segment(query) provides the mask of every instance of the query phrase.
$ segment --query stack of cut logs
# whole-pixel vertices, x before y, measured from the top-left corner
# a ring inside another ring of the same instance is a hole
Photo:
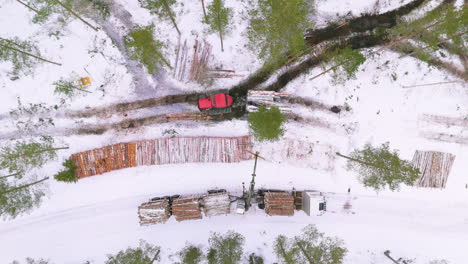
[[[455,155],[449,153],[430,151],[421,151],[417,150],[414,155],[412,163],[415,167],[419,169],[420,173],[420,177],[418,181],[418,186],[423,187],[441,188],[445,188],[450,171],[452,166],[455,159]]]
[[[229,214],[230,212],[230,199],[228,193],[225,192],[221,193],[209,194],[203,197],[204,207],[204,211],[206,216],[212,216],[225,214]]]
[[[162,199],[164,200],[151,201],[141,204],[138,208],[139,221],[140,225],[148,225],[152,224],[163,223],[170,217],[169,210],[169,203],[167,199]]]
[[[202,216],[199,204],[199,197],[191,197],[187,198],[181,198],[175,199],[172,203],[172,213],[175,217],[177,221],[191,220],[196,219],[200,219],[203,217]]]
[[[277,215],[290,216],[294,215],[294,197],[290,194],[286,192],[267,192],[264,197],[265,201],[265,212],[269,215]]]
[[[294,198],[294,203],[296,211],[297,210],[302,210],[303,205],[302,204],[303,196],[303,192],[301,191],[293,191],[292,194]]]

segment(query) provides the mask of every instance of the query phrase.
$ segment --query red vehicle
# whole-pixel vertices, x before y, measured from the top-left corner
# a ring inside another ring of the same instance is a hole
[[[204,110],[226,108],[232,106],[233,102],[233,98],[229,95],[223,93],[219,93],[212,96],[205,98],[203,98],[198,100],[198,108],[203,111]]]

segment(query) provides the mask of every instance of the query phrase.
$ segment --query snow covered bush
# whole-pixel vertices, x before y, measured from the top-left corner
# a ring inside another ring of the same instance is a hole
[[[64,161],[62,165],[66,168],[62,170],[55,175],[54,176],[54,180],[55,178],[58,182],[59,181],[70,183],[73,182],[74,184],[78,180],[75,174],[75,171],[76,167],[71,160],[68,159]]]
[[[277,237],[274,243],[274,251],[277,256],[279,263],[292,264],[312,263],[329,264],[339,264],[343,263],[343,259],[347,251],[347,250],[344,246],[343,241],[337,238],[326,237],[324,233],[319,232],[314,225],[307,225],[302,231],[302,235],[289,238],[282,235]]]
[[[278,107],[272,107],[268,109],[264,106],[260,106],[257,112],[253,112],[249,114],[248,120],[249,126],[255,138],[260,141],[273,141],[277,139],[284,134],[284,130],[283,125],[286,119],[280,111]]]
[[[241,263],[241,259],[243,254],[243,247],[245,239],[242,235],[233,231],[228,231],[226,234],[222,235],[218,233],[214,233],[210,236],[209,241],[210,248],[207,257],[209,264],[232,264]]]
[[[418,178],[420,173],[418,169],[413,166],[410,161],[400,159],[397,150],[390,151],[388,142],[378,147],[374,147],[367,143],[362,149],[356,149],[348,156],[338,153],[336,154],[339,156],[348,159],[347,168],[355,171],[359,174],[360,180],[366,187],[370,187],[377,191],[384,189],[387,187],[393,191],[398,190],[401,184],[413,185]]]
[[[130,247],[125,250],[120,250],[117,254],[113,255],[108,255],[105,264],[151,264],[155,263],[155,261],[159,260],[160,247],[158,246],[152,245],[143,240],[140,240],[140,245],[134,249]]]

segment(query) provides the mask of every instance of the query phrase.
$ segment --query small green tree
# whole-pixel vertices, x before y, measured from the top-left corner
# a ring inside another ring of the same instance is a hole
[[[324,233],[319,232],[314,225],[307,225],[302,231],[302,235],[289,238],[281,235],[276,238],[274,245],[274,250],[277,256],[279,263],[284,264],[300,264],[305,263],[314,264],[318,263],[323,264],[339,264],[343,263],[343,259],[347,251],[343,244],[342,240],[336,238],[326,237]]]
[[[72,77],[68,79],[63,79],[63,78],[53,83],[55,87],[54,93],[57,94],[65,96],[71,99],[76,96],[84,92],[87,93],[91,93],[91,92],[81,87],[78,83],[78,77],[72,76],[74,77]]]
[[[203,259],[203,253],[200,247],[199,247],[192,245],[188,245],[182,249],[178,254],[180,258],[180,260],[179,264],[200,264]]]
[[[259,0],[254,2],[250,1],[249,5],[258,7],[251,9],[248,13],[250,18],[248,32],[249,45],[251,49],[258,52],[259,58],[269,61],[274,61],[287,55],[295,55],[305,50],[306,46],[303,35],[305,29],[309,28],[311,25],[307,17],[312,11],[310,2],[306,0]]]
[[[152,14],[156,14],[160,19],[167,19],[171,21],[180,36],[181,33],[177,25],[174,12],[172,11],[172,7],[176,2],[176,0],[139,0],[140,5],[144,8],[149,9]]]
[[[210,33],[214,32],[218,32],[220,40],[221,46],[221,50],[224,51],[223,39],[225,35],[229,34],[231,29],[230,25],[230,21],[232,18],[232,9],[224,7],[224,0],[213,0],[208,7],[208,12],[206,18],[202,21],[209,26],[209,31]]]
[[[269,109],[264,106],[260,106],[257,112],[253,112],[249,114],[248,120],[249,126],[255,138],[260,141],[272,141],[277,139],[284,134],[283,124],[286,119],[284,115],[280,111],[278,107],[272,107]]]
[[[130,247],[125,250],[120,250],[117,254],[113,255],[108,255],[105,264],[152,264],[159,260],[160,247],[150,244],[143,240],[141,240],[139,246],[135,248]]]
[[[77,182],[78,179],[75,174],[75,169],[77,168],[73,163],[71,160],[67,159],[62,164],[65,168],[56,174],[54,177],[55,180],[64,182],[69,183],[73,182],[73,183]]]
[[[131,58],[143,64],[147,68],[148,72],[153,73],[157,72],[160,66],[163,64],[172,69],[171,65],[169,63],[165,58],[162,51],[165,46],[162,42],[154,39],[153,34],[154,29],[154,25],[150,25],[145,27],[138,27],[133,31],[128,34],[125,39],[125,42]]]
[[[233,264],[240,263],[243,253],[243,247],[245,239],[242,235],[233,231],[228,231],[226,234],[222,235],[218,233],[212,233],[209,239],[209,243],[210,247],[208,255],[208,259],[209,263],[218,264]]]
[[[356,149],[347,156],[337,152],[338,156],[348,159],[347,168],[355,171],[359,174],[360,180],[366,187],[370,187],[377,191],[384,189],[388,186],[389,189],[393,191],[398,190],[401,184],[413,185],[418,178],[420,173],[418,169],[413,166],[410,161],[400,159],[397,150],[390,151],[388,142],[378,147],[372,147],[370,144],[366,144],[362,149]]]

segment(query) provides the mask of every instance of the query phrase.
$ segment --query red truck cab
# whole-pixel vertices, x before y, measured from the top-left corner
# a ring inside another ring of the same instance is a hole
[[[233,98],[229,95],[223,93],[219,93],[207,98],[205,98],[199,99],[198,104],[198,108],[201,110],[205,110],[215,108],[224,108],[229,107],[231,106],[233,102]]]

